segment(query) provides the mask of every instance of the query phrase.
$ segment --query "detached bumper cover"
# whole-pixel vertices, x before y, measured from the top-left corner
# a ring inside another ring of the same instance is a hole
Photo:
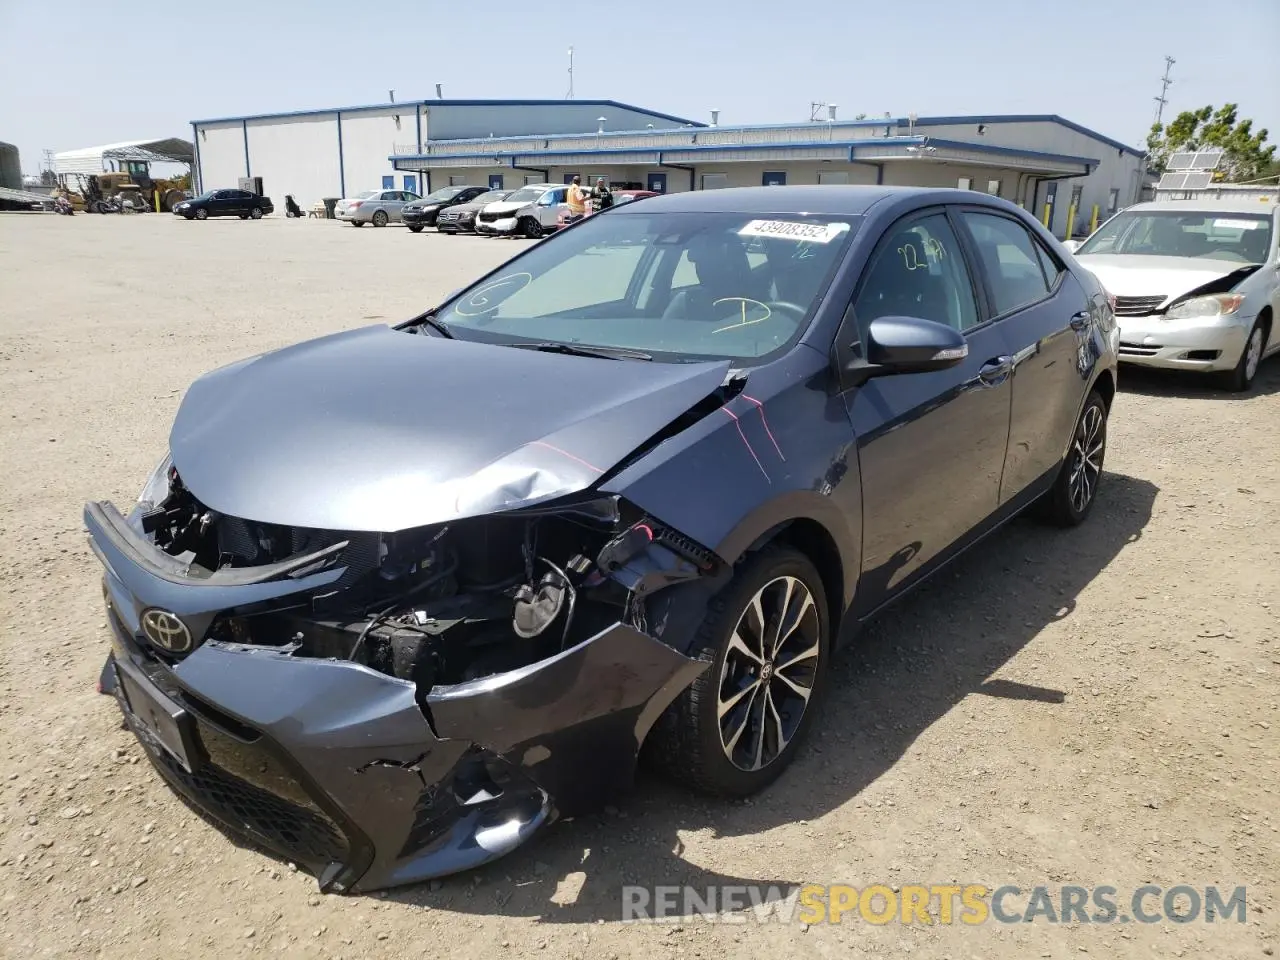
[[[509,852],[554,818],[588,811],[631,782],[639,745],[661,712],[706,666],[621,622],[559,654],[517,670],[431,690],[419,705],[414,685],[352,662],[301,657],[272,648],[207,641],[172,666],[157,657],[139,633],[138,611],[161,604],[197,626],[213,618],[211,606],[260,601],[265,593],[296,592],[334,574],[238,586],[177,583],[171,572],[139,562],[121,545],[126,536],[95,514],[87,515],[94,548],[107,567],[104,583],[114,648],[103,673],[103,691],[112,691],[156,768],[190,803],[234,833],[296,862],[317,875],[324,890],[370,890],[419,881],[476,867]]]

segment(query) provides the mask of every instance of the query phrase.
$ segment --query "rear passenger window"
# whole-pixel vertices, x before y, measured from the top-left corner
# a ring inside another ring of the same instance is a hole
[[[974,237],[980,261],[988,282],[994,302],[992,306],[996,315],[1004,315],[1043,298],[1048,294],[1050,284],[1041,265],[1041,255],[1027,230],[1017,222],[1005,217],[964,210],[961,216]]]
[[[956,237],[945,215],[935,214],[891,228],[873,258],[854,306],[855,316],[864,339],[870,322],[882,316],[906,316],[932,320],[961,331],[974,326],[978,317],[972,284]]]

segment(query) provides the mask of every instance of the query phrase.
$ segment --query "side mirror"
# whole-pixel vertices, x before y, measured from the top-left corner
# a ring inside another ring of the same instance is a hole
[[[1082,241],[1071,239],[1062,242],[1065,249],[1074,254],[1082,245]]]
[[[953,367],[968,356],[968,344],[958,330],[936,322],[916,317],[886,316],[872,321],[868,330],[866,346],[866,360],[861,366],[870,376],[936,371]]]

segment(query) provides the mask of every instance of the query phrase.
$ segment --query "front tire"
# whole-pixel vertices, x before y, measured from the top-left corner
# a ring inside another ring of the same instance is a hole
[[[541,223],[534,217],[525,217],[520,224],[521,231],[523,236],[529,239],[539,239],[543,234],[543,228]]]
[[[387,213],[382,210],[377,210],[372,217],[372,224],[376,227],[381,228],[387,226],[389,219]]]
[[[207,220],[208,216],[208,212],[205,208],[201,208],[196,211],[195,215],[196,219],[202,221]]]
[[[424,225],[419,224],[408,225],[409,231],[413,233],[419,233],[423,231]]]
[[[1070,527],[1082,524],[1092,510],[1101,478],[1106,447],[1108,410],[1105,402],[1097,391],[1091,391],[1087,398],[1067,453],[1054,484],[1039,503],[1042,518],[1055,526]]]
[[[831,628],[823,583],[809,558],[793,548],[772,544],[745,560],[728,585],[712,600],[690,654],[710,665],[677,699],[650,736],[648,754],[676,780],[703,793],[740,798],[755,793],[776,779],[794,758],[810,726],[827,667]]]
[[[1236,367],[1222,375],[1222,387],[1233,392],[1245,392],[1249,390],[1255,377],[1262,358],[1262,353],[1265,347],[1266,331],[1263,320],[1259,318],[1251,330]]]

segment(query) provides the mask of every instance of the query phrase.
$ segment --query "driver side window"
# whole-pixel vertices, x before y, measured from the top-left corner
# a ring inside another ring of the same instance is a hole
[[[888,316],[909,316],[935,321],[962,331],[974,326],[980,321],[972,282],[957,239],[946,216],[939,213],[891,226],[870,261],[854,304],[854,312],[861,339],[865,341],[869,323],[878,318]]]

